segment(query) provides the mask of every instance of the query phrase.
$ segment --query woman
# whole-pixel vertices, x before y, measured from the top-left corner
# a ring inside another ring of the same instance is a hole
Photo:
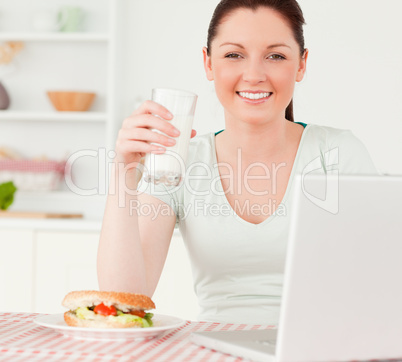
[[[98,272],[100,288],[143,293],[152,296],[158,282],[168,250],[174,227],[179,226],[192,263],[195,288],[201,309],[199,319],[235,323],[278,324],[288,227],[288,212],[294,176],[317,162],[322,167],[316,172],[328,172],[327,165],[345,174],[377,173],[364,145],[348,131],[293,122],[292,99],[295,83],[303,80],[309,51],[304,48],[303,29],[304,20],[302,12],[295,0],[223,0],[218,4],[209,27],[207,46],[203,49],[204,63],[207,79],[214,82],[217,96],[224,108],[225,130],[197,137],[191,141],[187,165],[191,171],[187,175],[186,184],[174,190],[162,186],[152,189],[143,181],[139,186],[134,168],[147,152],[164,153],[166,146],[172,145],[177,134],[172,124],[155,116],[169,120],[172,116],[163,107],[150,101],[146,102],[125,121],[117,139],[116,150],[116,164],[124,165],[125,169],[116,167],[113,177],[118,182],[126,181],[131,189],[139,190],[138,196],[126,192],[123,200],[112,194],[108,197],[98,255]],[[151,205],[153,210],[170,210],[150,215],[130,215],[129,204],[136,202]],[[160,130],[164,135],[151,132],[151,128]],[[154,141],[165,147],[155,146]]]

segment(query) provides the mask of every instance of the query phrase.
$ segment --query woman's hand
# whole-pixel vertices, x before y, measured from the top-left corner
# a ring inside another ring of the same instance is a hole
[[[174,116],[164,107],[159,104],[149,100],[143,103],[133,114],[124,120],[122,127],[119,132],[116,143],[116,156],[115,161],[124,163],[125,167],[131,168],[135,168],[146,153],[155,153],[160,154],[166,152],[166,147],[173,146],[176,142],[174,138],[179,136],[179,131],[169,122]],[[191,138],[196,135],[196,131],[192,129]],[[162,134],[152,131],[153,128],[163,133]],[[150,144],[157,143],[158,145]]]

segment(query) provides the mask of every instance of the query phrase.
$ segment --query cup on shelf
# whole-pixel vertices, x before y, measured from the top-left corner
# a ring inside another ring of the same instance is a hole
[[[57,11],[53,9],[49,8],[45,8],[39,9],[35,11],[32,17],[32,28],[34,31],[47,32],[53,32],[57,31],[66,32],[74,32],[81,31],[83,23],[84,17],[84,13],[82,8],[73,6],[63,6]]]
[[[60,9],[58,15],[58,19],[61,25],[59,29],[62,32],[73,32],[82,31],[83,22],[84,18],[84,12],[81,7],[69,6],[65,6]]]
[[[62,19],[58,15],[57,11],[50,9],[42,9],[35,11],[32,17],[32,23],[31,23],[33,31],[44,32],[54,32],[59,30],[62,25]]]

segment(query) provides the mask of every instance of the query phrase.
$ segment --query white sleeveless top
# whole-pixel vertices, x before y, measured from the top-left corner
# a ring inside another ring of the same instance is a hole
[[[252,224],[239,217],[232,208],[224,195],[217,166],[214,133],[198,136],[191,141],[187,161],[186,181],[178,188],[151,185],[142,181],[138,191],[144,191],[171,205],[177,216],[177,222],[191,260],[194,285],[200,308],[199,320],[233,323],[262,324],[278,325],[289,222],[289,207],[292,195],[293,179],[309,164],[317,164],[318,160],[321,168],[315,172],[327,172],[326,164],[332,169],[338,169],[340,174],[378,174],[376,169],[365,147],[350,131],[308,124],[303,133],[285,194],[281,203],[273,214],[260,224]],[[332,165],[338,156],[338,164]],[[331,160],[335,150],[336,157]]]

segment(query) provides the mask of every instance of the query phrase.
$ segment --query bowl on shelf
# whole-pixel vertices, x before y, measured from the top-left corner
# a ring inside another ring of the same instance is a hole
[[[95,93],[89,92],[65,91],[47,91],[48,96],[55,109],[59,111],[73,111],[80,112],[87,111],[91,106],[96,95]]]

